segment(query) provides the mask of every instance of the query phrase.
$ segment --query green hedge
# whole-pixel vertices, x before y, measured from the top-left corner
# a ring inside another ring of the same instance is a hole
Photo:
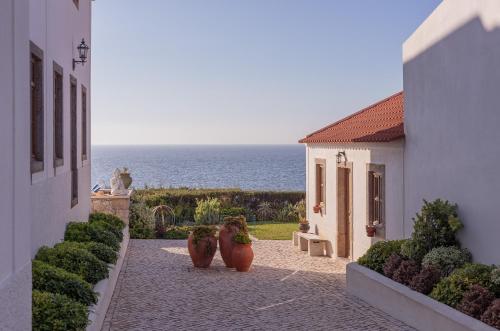
[[[101,221],[109,224],[115,228],[121,230],[125,229],[125,223],[118,217],[114,215],[105,213],[96,212],[89,215],[89,223],[92,223],[97,221]]]
[[[85,242],[92,242],[90,241],[99,242],[105,244],[112,248],[113,250],[118,251],[120,247],[120,240],[111,232],[105,230],[101,227],[92,223],[80,222],[71,222],[67,224],[64,240],[68,241]]]
[[[83,304],[88,305],[95,304],[97,301],[97,294],[92,290],[92,286],[81,277],[75,274],[40,261],[34,260],[32,263],[32,279],[33,289],[36,290],[66,295],[66,296]]]
[[[78,248],[87,250],[95,256],[100,260],[108,264],[114,264],[118,257],[118,253],[108,246],[102,243],[94,242],[79,242],[66,241],[57,244],[53,247],[58,247],[60,246],[69,248],[70,247]]]
[[[64,295],[34,290],[32,294],[32,330],[37,331],[78,331],[85,330],[88,323],[88,310],[87,306],[71,299]]]
[[[392,253],[399,253],[402,245],[406,240],[395,240],[393,241],[380,241],[371,246],[363,256],[358,259],[358,263],[379,273],[383,274],[383,268],[386,261]]]

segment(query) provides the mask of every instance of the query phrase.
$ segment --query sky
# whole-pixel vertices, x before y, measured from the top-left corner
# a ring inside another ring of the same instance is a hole
[[[190,0],[101,0],[93,2],[91,55],[92,59],[92,142],[97,145],[184,144],[294,144],[305,135],[392,94],[402,90],[402,44],[436,7],[440,0]]]

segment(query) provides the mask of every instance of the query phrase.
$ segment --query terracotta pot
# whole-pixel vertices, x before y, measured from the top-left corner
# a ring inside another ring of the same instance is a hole
[[[311,226],[307,223],[300,223],[299,228],[302,233],[307,233],[309,231],[310,227]]]
[[[374,237],[375,233],[376,233],[376,229],[375,227],[370,225],[366,225],[366,230],[368,238],[369,237]]]
[[[232,256],[232,262],[238,272],[246,272],[250,269],[254,256],[253,250],[251,244],[235,244],[233,249]]]
[[[121,172],[120,177],[124,185],[125,189],[128,189],[130,186],[132,182],[132,179],[129,173],[122,173]]]
[[[194,266],[198,268],[208,268],[210,265],[213,259],[217,249],[217,240],[215,236],[211,236],[200,239],[195,246],[193,235],[194,234],[190,234],[188,238],[188,250]]]
[[[239,228],[235,226],[228,226],[224,225],[220,228],[219,235],[219,239],[220,253],[225,264],[229,268],[234,268],[232,261],[232,252],[235,245],[233,238],[239,230]]]
[[[319,213],[321,211],[321,207],[318,205],[314,206],[313,207],[313,212],[315,213]]]

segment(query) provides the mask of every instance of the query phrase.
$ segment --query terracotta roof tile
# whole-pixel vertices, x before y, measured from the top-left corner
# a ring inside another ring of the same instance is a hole
[[[312,133],[299,141],[299,143],[327,143],[350,142],[386,142],[402,138],[404,137],[404,127],[403,123],[404,113],[404,99],[403,92],[399,92],[360,111],[330,125]]]

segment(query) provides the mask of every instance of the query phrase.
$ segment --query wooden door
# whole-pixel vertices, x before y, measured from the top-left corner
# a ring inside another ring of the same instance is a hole
[[[351,255],[350,249],[351,245],[351,226],[350,222],[351,212],[351,182],[350,178],[351,172],[350,168],[338,167],[337,170],[337,256],[347,258]]]

